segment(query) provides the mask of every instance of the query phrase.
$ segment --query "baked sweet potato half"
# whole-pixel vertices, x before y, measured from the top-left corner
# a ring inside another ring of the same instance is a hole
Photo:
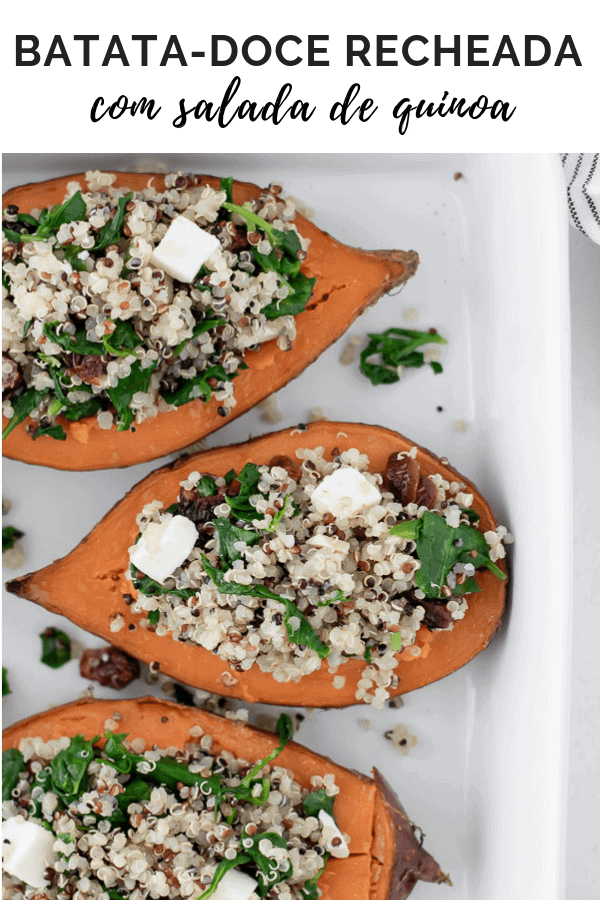
[[[8,591],[65,617],[143,661],[158,664],[162,672],[189,685],[245,700],[295,706],[341,707],[357,703],[357,692],[368,663],[367,657],[347,658],[337,671],[345,677],[342,684],[323,658],[314,670],[297,680],[280,681],[256,665],[246,669],[228,663],[210,650],[169,633],[159,635],[152,621],[132,612],[135,590],[131,587],[129,549],[138,537],[136,518],[146,504],[159,500],[166,510],[178,496],[180,484],[192,472],[224,476],[232,470],[239,472],[246,464],[293,461],[299,448],[323,448],[323,457],[332,460],[353,447],[369,457],[369,473],[385,473],[390,455],[410,452],[415,445],[404,437],[388,429],[353,423],[320,422],[256,438],[248,443],[214,449],[179,460],[152,473],[135,486],[69,555],[38,571],[7,583]],[[472,595],[466,615],[449,630],[441,630],[434,621],[416,631],[414,645],[395,655],[388,652],[399,648],[389,643],[384,649],[395,668],[396,680],[388,685],[387,696],[399,695],[435,681],[461,667],[487,646],[500,625],[505,603],[506,584],[504,560],[499,560],[496,574],[483,567],[477,573],[480,592]],[[472,495],[471,517],[479,517],[479,531],[495,533],[497,525],[490,507],[472,484],[427,450],[416,447],[414,462],[423,480],[436,473],[449,482],[463,485],[463,494]],[[412,599],[412,606],[443,606],[443,602]],[[202,572],[204,585],[211,580]],[[349,604],[353,598],[342,597]]]
[[[332,774],[340,790],[335,799],[335,820],[341,832],[349,836],[350,855],[345,858],[329,858],[318,883],[323,900],[344,900],[350,895],[357,900],[404,900],[418,881],[451,883],[415,836],[415,828],[389,785],[377,769],[368,777],[342,767],[297,743],[289,741],[275,763],[293,772],[294,780],[303,788],[311,790],[311,777]],[[201,734],[212,735],[211,755],[215,757],[224,750],[252,764],[268,756],[280,743],[273,734],[196,709],[149,697],[124,701],[84,699],[49,710],[16,723],[3,731],[3,751],[18,747],[22,739],[38,737],[46,741],[83,734],[86,740],[105,733],[107,727],[129,735],[130,740],[143,739],[147,751],[154,746],[162,749],[180,748],[199,742]]]
[[[235,404],[227,421],[223,418],[224,412],[214,400],[207,403],[197,399],[144,421],[134,429],[118,431],[115,427],[103,431],[95,415],[68,422],[61,413],[54,428],[64,429],[66,439],[54,440],[49,437],[32,440],[25,420],[10,432],[3,443],[3,454],[10,458],[65,470],[87,470],[122,467],[154,459],[191,444],[214,431],[232,418],[239,416],[296,377],[332,343],[340,337],[360,313],[385,293],[409,280],[419,264],[417,253],[392,250],[365,251],[344,245],[298,214],[294,220],[302,237],[311,239],[308,256],[301,269],[305,276],[317,280],[304,312],[296,316],[297,334],[291,349],[284,354],[272,339],[245,357],[249,370],[239,372],[234,385]],[[15,205],[22,214],[63,202],[68,182],[75,180],[84,181],[84,175],[75,175],[11,189],[3,198],[3,209]],[[149,185],[162,189],[165,176],[133,173],[113,173],[118,177],[114,186],[141,190]],[[233,182],[232,199],[239,205],[260,195],[260,189],[252,183]],[[200,175],[202,183],[219,190],[219,179]],[[83,359],[101,360],[94,356]],[[93,379],[89,373],[82,378]]]

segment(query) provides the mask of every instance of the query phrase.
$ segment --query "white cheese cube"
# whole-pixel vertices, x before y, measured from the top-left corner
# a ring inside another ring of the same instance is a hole
[[[323,827],[323,845],[327,851],[333,856],[339,858],[347,858],[349,855],[349,849],[347,844],[333,817],[324,810],[320,810],[318,815]]]
[[[336,470],[322,480],[311,495],[311,502],[315,511],[323,515],[329,513],[338,518],[352,519],[380,502],[382,498],[380,491],[359,471],[351,467],[344,467]]]
[[[150,524],[130,553],[130,558],[133,565],[154,580],[161,583],[179,567],[188,558],[198,537],[198,532],[194,523],[187,517],[176,515],[168,521]]]
[[[258,882],[250,876],[234,868],[228,871],[220,882],[216,890],[212,896],[212,900],[248,900],[254,894],[255,890],[258,886]]]
[[[181,215],[172,221],[164,237],[155,248],[152,255],[152,262],[172,277],[184,283],[192,282],[202,266],[216,249],[221,246],[218,238],[201,228],[185,216]]]
[[[57,860],[57,856],[53,851],[55,837],[51,832],[34,822],[25,819],[21,816],[15,816],[4,821],[2,827],[3,857],[2,866],[4,871],[21,880],[31,887],[36,888],[45,887],[48,883],[43,876],[47,866],[53,866]]]

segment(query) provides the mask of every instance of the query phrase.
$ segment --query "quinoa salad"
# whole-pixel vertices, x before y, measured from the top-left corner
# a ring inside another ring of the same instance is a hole
[[[143,741],[107,730],[103,749],[98,745],[99,735],[88,741],[81,735],[46,742],[37,736],[21,740],[19,748],[3,752],[3,897],[7,900],[141,900],[164,897],[203,900],[235,897],[246,900],[268,897],[283,900],[318,900],[318,881],[330,856],[342,858],[349,856],[349,839],[335,824],[334,803],[338,791],[333,774],[312,775],[310,791],[299,786],[292,771],[273,763],[292,735],[292,722],[284,713],[278,721],[280,744],[267,758],[251,763],[228,751],[213,750],[213,738],[197,725],[192,727],[185,749],[147,747]],[[118,721],[108,720],[107,726],[118,727]]]
[[[258,198],[239,207],[232,200],[232,178],[222,178],[219,191],[201,182],[201,177],[176,173],[166,176],[164,190],[154,187],[151,175],[144,191],[113,187],[116,175],[90,170],[83,185],[71,181],[64,204],[25,214],[12,204],[3,211],[3,414],[9,420],[3,438],[25,419],[30,436],[66,439],[64,424],[95,416],[100,429],[126,431],[163,412],[172,411],[196,398],[215,403],[220,416],[227,417],[235,404],[234,379],[242,368],[252,367],[252,352],[273,339],[281,351],[290,350],[296,335],[295,315],[303,311],[316,283],[300,270],[310,242],[296,232],[294,201],[282,197],[282,186],[272,183]]]
[[[440,473],[422,476],[416,450],[390,454],[385,473],[370,473],[368,457],[357,449],[327,453],[318,448],[296,450],[296,459],[281,455],[262,465],[247,463],[238,474],[233,470],[223,477],[193,471],[180,485],[179,497],[166,509],[158,499],[146,505],[137,517],[138,539],[130,549],[130,577],[137,594],[124,595],[133,612],[143,614],[142,625],[167,638],[199,645],[223,658],[235,672],[243,672],[255,665],[279,682],[296,682],[327,664],[337,690],[345,686],[344,665],[351,658],[365,659],[355,698],[380,708],[398,684],[397,668],[401,655],[416,657],[422,652],[415,640],[420,629],[451,631],[467,613],[469,602],[477,603],[477,570],[485,567],[501,580],[507,577],[498,564],[512,538],[504,526],[481,533],[473,500],[464,483],[446,480]]]

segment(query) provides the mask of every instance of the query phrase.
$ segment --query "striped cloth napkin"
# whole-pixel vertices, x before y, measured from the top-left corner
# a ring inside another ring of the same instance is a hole
[[[598,244],[600,244],[600,153],[568,153],[561,156],[567,191],[567,200],[572,224]]]

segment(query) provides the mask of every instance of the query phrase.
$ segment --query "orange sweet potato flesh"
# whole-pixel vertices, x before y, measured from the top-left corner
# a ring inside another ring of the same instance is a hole
[[[311,776],[332,773],[340,790],[335,801],[335,817],[341,830],[350,835],[350,857],[346,859],[330,859],[319,884],[322,889],[322,900],[345,900],[350,896],[355,900],[405,900],[417,880],[450,883],[435,861],[419,844],[404,810],[381,775],[375,769],[373,779],[342,767],[296,743],[290,742],[276,763],[292,770],[299,785],[311,790]],[[3,750],[18,746],[21,739],[36,736],[48,740],[82,733],[88,739],[105,732],[105,722],[118,711],[121,715],[117,731],[145,740],[147,750],[153,745],[164,748],[181,747],[194,740],[188,732],[196,725],[213,736],[215,752],[227,750],[252,763],[266,756],[279,742],[272,734],[193,708],[149,697],[139,699],[122,701],[85,699],[49,710],[12,725],[3,732]]]
[[[323,447],[326,455],[354,447],[369,456],[371,472],[384,472],[390,453],[408,450],[415,444],[392,430],[355,423],[316,422],[303,431],[288,429],[261,437],[247,443],[224,447],[185,457],[148,475],[125,496],[69,555],[40,570],[7,583],[8,590],[63,616],[145,662],[159,661],[161,671],[189,685],[253,702],[316,707],[344,707],[355,703],[356,686],[366,662],[350,658],[339,671],[346,679],[343,689],[335,689],[325,660],[319,670],[303,677],[299,683],[280,683],[254,666],[246,672],[234,672],[220,657],[196,645],[174,641],[170,635],[160,636],[140,626],[140,620],[123,601],[123,595],[134,590],[125,573],[129,570],[128,550],[137,536],[136,516],[146,503],[158,498],[167,507],[177,499],[180,481],[193,471],[223,475],[233,468],[238,471],[248,462],[267,463],[275,456],[295,457],[295,450],[304,447]],[[399,686],[391,694],[400,695],[437,680],[460,668],[487,646],[499,626],[504,608],[506,585],[487,570],[480,570],[476,576],[483,591],[471,598],[467,615],[450,632],[419,630],[416,642],[422,654],[415,658],[405,651],[399,655]],[[482,531],[495,529],[497,524],[487,503],[468,480],[423,448],[419,448],[417,458],[424,476],[438,471],[449,480],[462,480],[474,495],[473,508],[480,514]],[[120,630],[112,633],[110,624],[120,613],[126,622]]]
[[[235,380],[236,405],[226,420],[217,414],[217,404],[195,400],[172,412],[160,414],[136,427],[134,432],[105,431],[99,428],[95,417],[71,423],[61,418],[60,422],[67,434],[66,442],[45,438],[33,441],[26,431],[27,420],[16,428],[3,443],[3,454],[11,459],[68,470],[90,470],[128,466],[160,457],[197,441],[248,410],[296,377],[332,343],[342,335],[361,312],[393,288],[407,281],[416,271],[419,256],[413,251],[384,250],[365,251],[342,244],[298,214],[295,221],[301,234],[312,241],[303,271],[318,281],[304,313],[297,317],[297,337],[291,350],[283,354],[272,340],[245,357],[250,369],[241,372]],[[63,202],[68,182],[75,180],[85,185],[84,175],[79,174],[27,185],[10,190],[3,198],[3,208],[14,203],[22,213]],[[164,187],[164,176],[133,173],[116,173],[116,185],[141,190],[150,184],[158,189]],[[251,183],[233,182],[233,200],[239,204],[259,195],[260,189]],[[202,182],[218,188],[220,179],[202,175]]]

